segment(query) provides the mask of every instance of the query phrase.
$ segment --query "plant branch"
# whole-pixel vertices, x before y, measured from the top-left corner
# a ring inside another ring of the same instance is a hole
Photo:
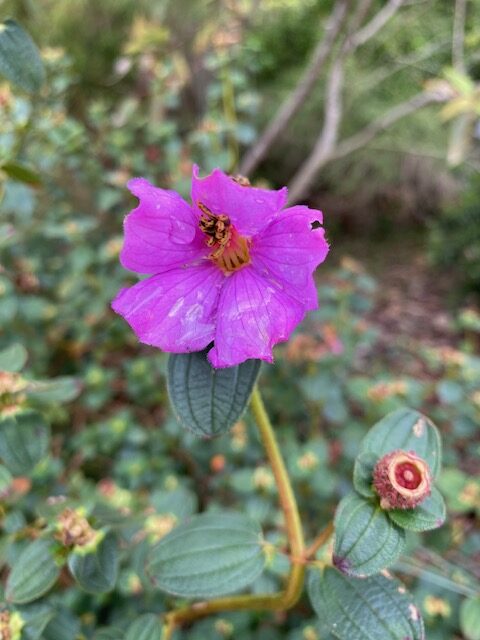
[[[369,92],[387,79],[391,78],[395,74],[404,70],[409,67],[417,67],[419,62],[423,62],[434,56],[438,53],[450,46],[450,39],[445,41],[436,43],[428,43],[422,49],[402,58],[396,59],[391,67],[380,69],[372,73],[364,82],[361,87],[361,91],[356,97],[357,100],[362,95]],[[422,71],[436,77],[436,73],[423,67]]]
[[[324,121],[321,133],[316,142],[310,155],[297,172],[289,186],[289,204],[293,203],[300,199],[311,184],[317,172],[327,161],[333,152],[337,141],[342,109],[341,95],[343,86],[344,73],[343,68],[343,59],[340,55],[334,62],[327,82],[324,112]]]
[[[423,91],[415,95],[411,98],[395,106],[377,119],[372,122],[355,134],[345,139],[338,144],[334,152],[328,160],[334,160],[344,157],[368,144],[376,136],[389,128],[398,121],[405,117],[430,104],[434,103],[443,102],[450,97],[450,93],[446,93],[442,91]]]
[[[308,547],[305,552],[305,559],[309,559],[313,557],[316,553],[329,539],[332,535],[334,531],[334,524],[331,520],[315,539]]]
[[[296,501],[285,464],[276,439],[275,434],[262,400],[258,387],[254,387],[251,402],[251,408],[259,429],[260,435],[269,460],[278,490],[281,507],[284,515],[292,563],[284,591],[273,594],[249,595],[235,596],[200,602],[178,609],[166,615],[164,629],[164,640],[170,640],[174,630],[179,624],[190,622],[214,613],[230,610],[285,610],[293,607],[301,595],[304,586],[305,570],[305,549],[303,531]]]
[[[301,593],[297,590],[304,584],[298,584],[305,571],[301,562],[305,549],[303,531],[297,504],[286,467],[276,439],[275,434],[262,400],[258,387],[256,386],[252,394],[251,403],[251,408],[258,426],[263,443],[268,456],[279,494],[280,504],[284,515],[292,560],[292,567],[288,581],[286,594],[291,596],[291,607],[295,603]]]
[[[333,10],[325,26],[324,36],[316,46],[306,69],[294,89],[284,101],[271,122],[254,146],[247,153],[240,166],[240,174],[248,175],[255,170],[279,135],[283,132],[290,121],[302,106],[312,90],[332,49],[336,37],[346,16],[348,6],[352,0],[340,0],[335,3]]]
[[[370,5],[370,0],[364,0],[358,4],[356,13],[350,25],[349,31],[333,64],[327,82],[325,98],[323,127],[310,154],[294,176],[289,186],[289,203],[293,204],[302,198],[312,184],[316,174],[332,157],[337,146],[338,134],[342,117],[342,93],[344,86],[344,63],[349,54],[365,43],[377,33],[393,16],[405,0],[391,0],[363,27],[359,27]]]
[[[395,14],[405,1],[406,0],[389,0],[382,9],[381,8],[368,23],[353,35],[350,41],[350,51],[352,51],[365,43],[376,35]]]
[[[452,63],[454,68],[461,72],[465,73],[466,69],[465,64],[465,57],[464,46],[465,34],[466,10],[467,0],[456,0],[455,4],[452,40]]]

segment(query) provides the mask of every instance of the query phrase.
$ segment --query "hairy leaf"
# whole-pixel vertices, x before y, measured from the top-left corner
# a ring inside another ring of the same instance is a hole
[[[351,493],[340,502],[335,515],[335,541],[333,562],[339,570],[348,575],[362,577],[372,575],[393,564],[403,550],[405,543],[405,532],[391,521],[386,513],[377,504],[362,497],[355,493]]]
[[[372,427],[362,441],[359,455],[370,453],[375,455],[377,460],[392,451],[399,449],[407,451],[413,451],[428,463],[434,477],[438,476],[441,464],[441,440],[436,427],[427,417],[412,409],[404,408],[390,413]]]
[[[29,35],[17,22],[11,19],[6,19],[0,26],[0,73],[13,83],[30,93],[36,93],[41,87],[45,78],[45,73],[38,49]]]
[[[421,640],[425,638],[423,624],[419,611],[402,585],[398,581],[383,575],[378,575],[363,579],[348,578],[332,568],[327,568],[323,573],[317,569],[310,571],[308,581],[308,593],[313,607],[324,626],[339,640]]]
[[[169,593],[190,598],[210,598],[236,592],[251,584],[262,572],[266,561],[260,526],[243,514],[225,513],[203,514],[192,518],[190,522],[180,525],[159,542],[151,552],[147,564],[147,571],[156,587]]]
[[[6,597],[8,601],[18,604],[29,603],[41,597],[54,585],[60,574],[60,566],[55,556],[56,544],[46,539],[38,539],[28,545],[15,562],[8,577],[6,587]]]
[[[260,360],[249,360],[237,366],[221,369],[213,369],[207,360],[205,351],[188,354],[172,354],[169,359],[168,368],[168,385],[169,395],[176,415],[181,424],[199,436],[208,437],[218,436],[232,427],[242,414],[247,405],[260,368]]]

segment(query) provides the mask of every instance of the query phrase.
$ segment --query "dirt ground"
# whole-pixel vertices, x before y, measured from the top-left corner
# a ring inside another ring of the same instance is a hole
[[[458,310],[468,303],[458,293],[458,287],[453,274],[441,273],[430,264],[424,246],[423,239],[419,237],[406,242],[368,243],[360,239],[332,252],[336,263],[340,262],[343,256],[349,256],[360,262],[377,283],[376,303],[368,318],[369,322],[379,330],[380,335],[378,351],[398,374],[421,375],[425,373],[417,355],[419,345],[426,347],[457,346],[461,336],[456,327],[455,317]]]

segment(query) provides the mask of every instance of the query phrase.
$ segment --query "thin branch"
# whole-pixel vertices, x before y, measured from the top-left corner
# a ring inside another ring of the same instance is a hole
[[[424,73],[429,74],[435,77],[438,75],[432,70],[425,67],[419,67],[418,63],[423,62],[434,56],[438,53],[450,46],[450,39],[443,42],[435,43],[427,43],[422,49],[404,57],[396,59],[391,67],[380,69],[370,75],[364,82],[361,87],[361,91],[356,95],[356,99],[365,92],[369,92],[383,82],[395,74],[409,67],[416,68],[420,68]]]
[[[464,43],[465,37],[466,11],[467,0],[456,0],[455,5],[453,30],[452,39],[452,63],[455,69],[461,72],[465,72],[466,69],[465,64]]]
[[[406,0],[389,0],[385,6],[362,28],[351,38],[350,46],[352,51],[365,43],[377,34],[384,26],[395,14],[405,1]]]
[[[312,558],[322,546],[324,546],[333,534],[334,532],[334,524],[331,520],[315,539],[310,546],[306,549],[305,554],[305,558],[308,559]]]
[[[366,15],[371,5],[371,0],[358,0],[355,12],[349,23],[347,32],[344,37],[327,79],[324,103],[324,117],[322,130],[308,159],[297,173],[289,187],[289,201],[294,202],[299,194],[303,193],[308,188],[314,177],[318,167],[322,166],[335,148],[342,116],[342,93],[344,77],[344,64],[348,54],[352,49],[352,36],[360,26]]]
[[[311,184],[319,168],[323,166],[332,154],[336,145],[342,110],[341,93],[343,86],[343,59],[339,56],[332,67],[326,90],[324,122],[321,133],[310,155],[294,177],[289,187],[289,202],[293,203],[300,199]]]
[[[346,156],[363,147],[379,134],[386,130],[398,121],[407,116],[430,104],[435,103],[443,102],[451,97],[450,92],[438,91],[425,91],[417,94],[408,100],[395,106],[386,113],[371,123],[355,134],[340,142],[328,160],[335,160]]]
[[[285,521],[292,563],[284,590],[273,594],[251,594],[227,597],[194,603],[165,614],[163,631],[166,638],[170,640],[176,627],[183,623],[193,621],[213,613],[226,611],[257,610],[285,611],[293,607],[301,596],[305,578],[305,546],[302,525],[296,500],[286,466],[277,442],[275,434],[261,397],[259,389],[255,385],[251,399],[251,408],[274,476]]]
[[[275,116],[255,145],[247,154],[240,165],[240,174],[249,175],[258,165],[264,157],[276,139],[286,127],[288,123],[301,107],[312,90],[316,81],[333,46],[336,37],[346,16],[348,6],[352,0],[341,0],[336,2],[333,10],[327,22],[323,39],[318,44],[303,75],[292,92],[283,103]]]
[[[350,53],[366,42],[379,31],[401,6],[404,0],[390,0],[363,28],[359,27],[370,5],[369,0],[360,0],[355,15],[350,24],[349,31],[333,64],[327,83],[325,101],[323,126],[312,151],[307,159],[301,166],[293,178],[289,186],[289,202],[294,203],[301,199],[310,187],[317,173],[331,158],[335,150],[342,116],[342,95],[344,76],[343,69],[345,60]]]
[[[363,147],[378,135],[390,127],[399,120],[432,103],[443,102],[451,97],[449,92],[435,91],[425,91],[415,95],[410,99],[392,108],[385,114],[369,124],[362,130],[339,143],[335,148],[326,153],[320,143],[322,136],[309,157],[297,173],[289,188],[289,201],[291,205],[301,199],[313,181],[315,174],[329,162],[346,156]]]

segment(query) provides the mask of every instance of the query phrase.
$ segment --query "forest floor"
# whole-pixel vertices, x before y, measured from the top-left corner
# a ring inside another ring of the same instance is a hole
[[[457,286],[453,275],[440,272],[430,264],[425,251],[422,237],[402,243],[384,241],[374,244],[361,239],[340,247],[335,258],[335,263],[347,255],[359,261],[376,283],[375,305],[368,318],[369,322],[379,331],[378,351],[398,373],[420,376],[425,373],[416,355],[419,344],[423,347],[457,347],[461,338],[455,322],[456,313],[468,303],[458,299]]]

